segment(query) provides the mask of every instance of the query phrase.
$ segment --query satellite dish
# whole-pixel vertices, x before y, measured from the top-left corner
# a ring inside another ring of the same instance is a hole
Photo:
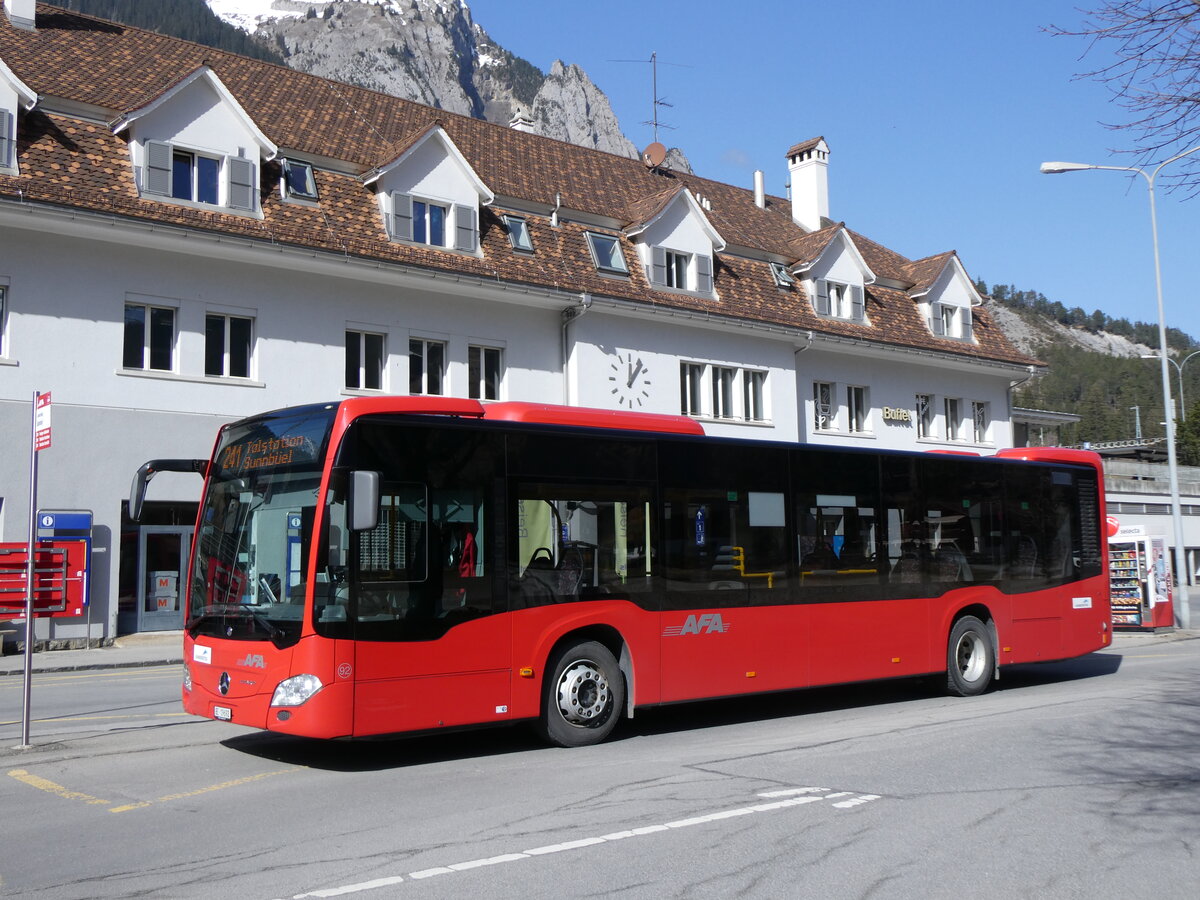
[[[646,147],[642,154],[642,162],[649,168],[655,168],[663,164],[667,154],[667,150],[664,145],[658,142],[654,142]]]

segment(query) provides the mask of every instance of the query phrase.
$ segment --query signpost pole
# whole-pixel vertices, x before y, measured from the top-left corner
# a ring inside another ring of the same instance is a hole
[[[36,559],[36,522],[37,500],[38,438],[39,392],[33,392],[30,441],[29,496],[29,533],[27,553],[25,612],[25,633],[24,656],[22,733],[20,748],[28,748],[30,743],[32,664],[32,651],[34,640],[34,602]]]

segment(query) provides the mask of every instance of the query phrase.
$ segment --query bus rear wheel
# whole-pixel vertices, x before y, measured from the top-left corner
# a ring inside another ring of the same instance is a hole
[[[981,620],[973,616],[964,616],[956,621],[950,633],[947,655],[947,688],[950,693],[960,696],[973,696],[983,693],[990,685],[995,666],[995,655],[989,629]]]
[[[610,650],[598,642],[590,641],[566,646],[553,656],[547,670],[551,676],[544,683],[545,696],[540,730],[547,740],[562,747],[580,747],[598,743],[607,738],[615,726],[624,702],[624,681],[618,665]]]

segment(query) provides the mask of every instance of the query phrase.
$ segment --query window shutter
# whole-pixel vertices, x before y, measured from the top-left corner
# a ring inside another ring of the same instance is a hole
[[[455,248],[462,251],[473,252],[477,249],[478,239],[476,221],[476,211],[473,207],[465,205],[454,205],[456,236]]]
[[[816,311],[822,315],[830,315],[831,309],[828,285],[826,281],[822,280],[817,282],[817,288]]]
[[[697,254],[695,258],[696,262],[696,291],[700,293],[711,294],[713,291],[713,265],[711,256]]]
[[[961,328],[962,332],[961,337],[965,340],[973,340],[973,314],[970,308],[962,308]]]
[[[665,285],[666,281],[666,252],[664,248],[660,246],[651,246],[651,266],[649,274],[649,279],[652,285]]]
[[[850,287],[851,297],[851,318],[855,321],[862,321],[864,318],[864,291],[863,287],[855,285]]]
[[[11,149],[13,142],[10,132],[12,116],[10,112],[6,109],[0,109],[0,167],[5,167],[10,164],[11,154]]]
[[[392,213],[384,219],[388,224],[389,236],[394,239],[403,240],[412,240],[413,220],[411,195],[400,192],[391,192]]]
[[[939,336],[944,336],[945,332],[944,323],[941,313],[941,304],[933,303],[930,307],[931,311],[930,324],[930,328],[933,334]]]
[[[228,205],[232,208],[253,211],[255,207],[254,200],[255,182],[253,161],[243,157],[230,157],[228,161],[229,165],[229,201]]]
[[[172,149],[170,143],[155,141],[147,141],[145,145],[146,159],[143,193],[165,196],[171,196],[172,168]]]

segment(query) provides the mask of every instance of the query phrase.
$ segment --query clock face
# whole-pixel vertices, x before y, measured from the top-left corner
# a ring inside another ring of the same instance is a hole
[[[608,377],[612,395],[620,407],[636,410],[642,408],[648,400],[651,383],[648,370],[641,359],[631,353],[617,353]]]

